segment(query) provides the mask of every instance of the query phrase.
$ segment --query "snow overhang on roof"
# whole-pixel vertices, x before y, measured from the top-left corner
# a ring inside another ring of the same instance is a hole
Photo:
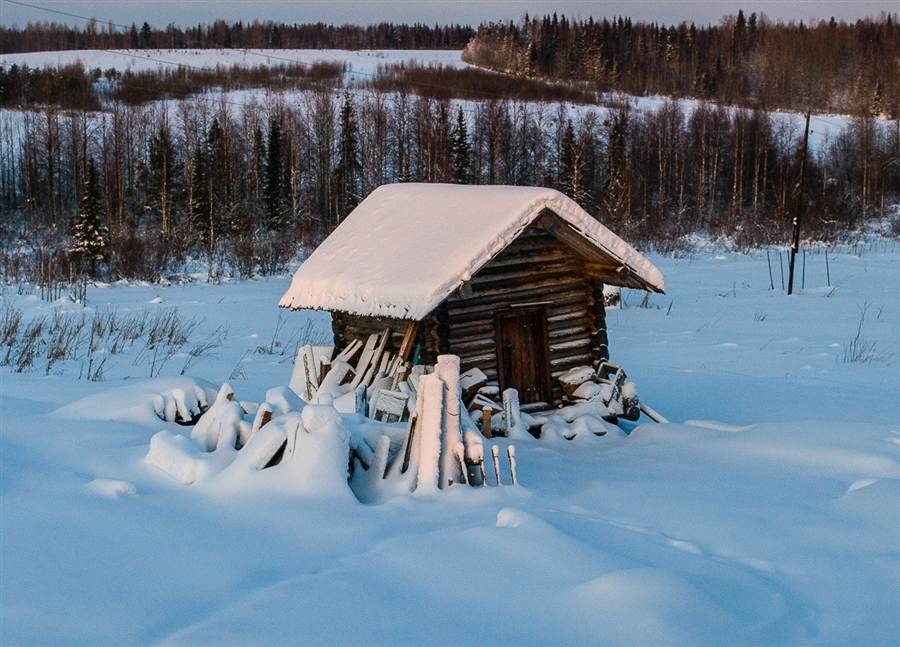
[[[607,283],[664,293],[664,280],[656,266],[560,192],[546,188],[403,183],[383,186],[372,192],[300,266],[279,305],[293,309],[319,309],[363,315],[421,320],[517,237],[529,225],[536,221],[581,255]]]

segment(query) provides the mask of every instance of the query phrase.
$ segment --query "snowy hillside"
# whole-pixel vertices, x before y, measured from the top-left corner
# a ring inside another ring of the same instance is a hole
[[[115,285],[88,287],[86,309],[64,298],[49,304],[35,291],[6,289],[0,299],[0,333],[21,315],[18,331],[0,349],[0,393],[0,567],[2,574],[0,629],[3,644],[609,644],[703,645],[822,644],[895,645],[900,635],[900,423],[900,250],[895,242],[878,239],[855,247],[815,250],[798,260],[798,294],[786,297],[781,280],[783,249],[745,255],[714,249],[679,258],[650,254],[666,280],[667,296],[625,292],[626,308],[607,311],[612,359],[624,365],[644,401],[674,422],[637,424],[605,435],[517,441],[518,487],[503,472],[501,487],[453,486],[438,493],[396,496],[379,505],[362,505],[335,474],[298,453],[291,464],[186,487],[146,461],[152,437],[161,431],[190,440],[190,428],[156,416],[188,392],[208,399],[227,380],[239,401],[262,402],[268,390],[288,383],[298,342],[326,343],[330,327],[327,313],[278,311],[289,277],[220,284]],[[52,330],[76,329],[80,320],[87,327],[70,338],[71,356],[51,360]],[[45,325],[29,361],[24,331],[42,316]],[[165,331],[177,343],[153,345],[150,330]],[[359,418],[344,416],[344,427],[360,433]],[[111,330],[138,330],[127,342]]]

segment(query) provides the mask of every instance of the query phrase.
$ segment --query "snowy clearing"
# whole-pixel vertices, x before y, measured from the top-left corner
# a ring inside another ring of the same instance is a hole
[[[135,72],[173,69],[179,66],[208,69],[237,66],[250,67],[298,63],[310,65],[317,62],[332,62],[347,65],[348,70],[366,75],[374,75],[380,66],[417,62],[431,63],[460,68],[468,66],[461,61],[461,51],[453,50],[361,50],[355,51],[331,49],[310,50],[298,49],[141,49],[137,50],[80,50],[37,52],[0,55],[0,63],[38,68],[67,66],[79,62],[88,70],[99,68],[103,71],[113,68],[121,72],[128,70]]]
[[[626,292],[626,308],[607,312],[612,360],[623,364],[647,403],[672,421],[594,436],[516,440],[519,484],[476,488],[456,486],[436,493],[393,496],[379,505],[362,505],[326,465],[332,446],[311,436],[295,464],[254,472],[237,461],[215,478],[186,487],[147,460],[153,438],[162,431],[169,450],[190,446],[191,427],[164,421],[190,417],[192,407],[229,381],[238,400],[262,403],[269,388],[288,385],[298,342],[327,343],[328,314],[278,311],[276,304],[291,282],[289,277],[209,285],[200,283],[90,287],[87,309],[64,300],[50,305],[36,294],[8,289],[2,294],[3,318],[20,310],[23,322],[67,316],[149,322],[133,343],[113,352],[111,334],[50,365],[40,354],[26,373],[0,366],[0,474],[3,643],[16,644],[579,644],[896,644],[900,633],[900,519],[897,514],[900,491],[900,247],[879,239],[852,248],[810,250],[805,259],[804,288],[790,298],[781,290],[782,249],[745,255],[714,249],[679,258],[649,254],[666,279],[667,296]],[[149,348],[151,323],[189,330],[189,339],[172,352]],[[350,433],[368,434],[352,415],[341,422]],[[102,382],[84,379],[102,362]]]

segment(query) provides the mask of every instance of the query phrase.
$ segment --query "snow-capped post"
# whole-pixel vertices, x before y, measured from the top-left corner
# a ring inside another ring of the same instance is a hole
[[[498,487],[501,485],[500,473],[499,452],[499,448],[497,445],[493,445],[491,451],[494,467],[494,472]]]
[[[507,438],[520,438],[528,431],[523,421],[519,403],[519,395],[517,390],[513,388],[508,388],[503,393],[504,423]]]
[[[306,385],[306,390],[310,398],[314,396],[315,392],[318,388],[318,372],[315,366],[315,358],[312,346],[307,344],[302,347],[303,357],[303,367]]]
[[[514,445],[508,445],[507,452],[510,466],[510,470],[512,485],[517,485],[516,465],[515,456],[515,449]]]
[[[459,375],[460,359],[455,355],[438,355],[435,374],[439,376],[444,385],[443,398],[442,473],[442,485],[448,485],[457,482],[465,484],[467,481],[465,473],[465,451],[460,424],[460,390]]]
[[[439,374],[433,373],[422,376],[420,380],[418,402],[421,407],[421,422],[418,428],[419,433],[418,448],[418,472],[416,489],[437,490],[447,479],[442,477],[441,468],[443,401],[444,385]]]
[[[271,421],[273,412],[272,405],[267,402],[263,402],[259,407],[256,412],[252,425],[248,433],[242,429],[238,439],[239,448],[244,447],[260,429]]]

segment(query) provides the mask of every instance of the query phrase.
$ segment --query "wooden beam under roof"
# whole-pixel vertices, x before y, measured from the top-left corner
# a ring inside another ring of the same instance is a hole
[[[629,267],[623,264],[621,260],[611,252],[594,244],[581,233],[549,209],[545,209],[536,222],[537,226],[551,234],[586,260],[585,270],[591,275],[601,279],[608,284],[623,287],[658,292],[660,291],[643,280]]]

